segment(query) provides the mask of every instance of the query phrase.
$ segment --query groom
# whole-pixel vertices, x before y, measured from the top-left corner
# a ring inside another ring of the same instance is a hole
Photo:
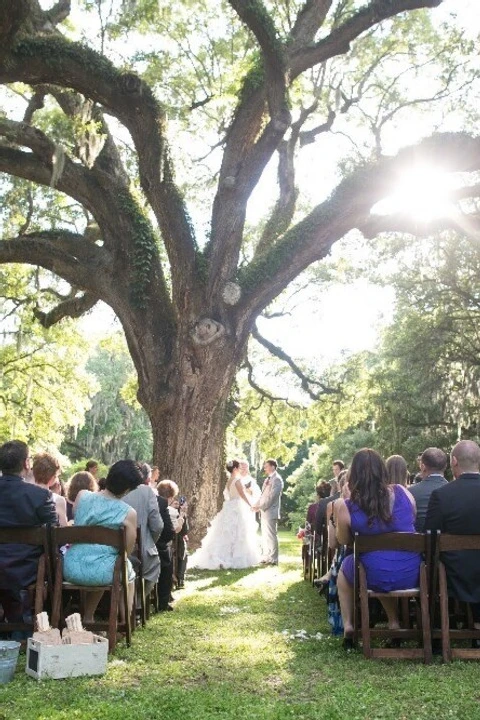
[[[264,471],[267,477],[263,484],[261,496],[256,504],[251,509],[256,512],[260,510],[261,514],[262,550],[262,558],[259,564],[266,565],[278,565],[278,548],[277,525],[280,514],[280,500],[283,487],[283,480],[277,472],[277,462],[273,459],[267,459],[264,464]]]

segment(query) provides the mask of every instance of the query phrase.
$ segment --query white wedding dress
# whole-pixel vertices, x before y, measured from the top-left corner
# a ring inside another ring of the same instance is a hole
[[[188,567],[202,569],[239,569],[251,567],[258,564],[261,556],[259,547],[258,528],[254,513],[247,504],[240,496],[233,480],[224,490],[224,503],[222,508],[212,521],[199,549],[189,557]]]

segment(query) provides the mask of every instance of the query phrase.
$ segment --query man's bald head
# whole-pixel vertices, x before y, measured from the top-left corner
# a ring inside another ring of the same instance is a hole
[[[461,474],[467,472],[480,473],[480,448],[478,444],[470,440],[462,440],[455,445],[451,452],[451,461],[452,471],[455,477],[457,477]]]

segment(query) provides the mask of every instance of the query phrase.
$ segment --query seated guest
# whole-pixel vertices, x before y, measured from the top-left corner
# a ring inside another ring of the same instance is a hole
[[[158,579],[160,571],[160,561],[156,544],[163,528],[163,522],[160,515],[156,496],[149,484],[150,468],[146,463],[139,465],[141,475],[138,479],[138,485],[124,496],[123,500],[137,511],[137,524],[140,528],[142,545],[142,571],[145,584],[145,596],[149,596]]]
[[[0,527],[35,527],[43,525],[58,525],[58,518],[51,494],[47,489],[23,481],[23,477],[30,469],[30,459],[27,445],[21,441],[14,440],[4,443],[0,449]],[[0,550],[0,602],[3,608],[5,619],[12,623],[23,622],[23,606],[22,591],[35,582],[41,549],[34,546],[19,544],[3,544]]]
[[[447,464],[447,455],[439,448],[432,447],[426,449],[421,456],[420,467],[423,480],[418,483],[413,484],[409,489],[416,502],[417,512],[415,524],[415,528],[417,532],[424,532],[425,528],[425,519],[431,494],[434,490],[447,484],[444,474]]]
[[[331,627],[332,635],[337,636],[342,635],[344,630],[342,620],[337,586],[338,576],[341,566],[346,555],[349,550],[347,546],[338,544],[336,533],[336,528],[338,520],[338,504],[342,498],[344,500],[350,498],[350,492],[348,482],[348,472],[339,475],[340,498],[330,503],[327,508],[328,526],[328,546],[330,551],[334,551],[331,566],[325,578],[321,578],[324,584],[319,586],[326,592],[328,621]]]
[[[93,475],[86,471],[80,471],[71,476],[67,483],[67,492],[66,496],[67,504],[67,517],[69,522],[73,521],[73,509],[76,498],[81,490],[88,490],[95,493],[98,489],[97,483]]]
[[[411,494],[401,485],[389,485],[385,464],[379,454],[368,448],[357,451],[352,461],[349,478],[350,499],[339,500],[337,504],[337,524],[336,531],[338,543],[352,546],[354,534],[373,535],[391,532],[414,532],[415,504]],[[377,551],[361,555],[361,559],[366,571],[368,588],[380,592],[385,592],[416,587],[418,583],[421,554],[396,551]],[[349,649],[353,643],[353,600],[354,560],[353,555],[347,555],[342,563],[337,582],[344,632],[344,648]],[[381,599],[391,629],[399,627],[396,598]]]
[[[43,452],[35,455],[33,461],[32,469],[35,483],[39,486],[51,491],[59,521],[59,525],[62,527],[67,526],[66,502],[65,498],[53,491],[53,486],[58,480],[58,476],[60,472],[60,465],[57,459],[53,455]]]
[[[436,489],[431,493],[425,520],[425,530],[462,535],[479,534],[480,502],[480,448],[474,441],[462,440],[455,445],[451,452],[450,459],[451,468],[455,480]],[[480,552],[468,550],[464,551],[443,553],[442,559],[446,570],[449,595],[461,601],[471,603],[475,627],[480,629]]]
[[[159,476],[160,474],[159,467],[155,465],[151,467],[151,473],[149,479],[149,484],[156,496],[158,493],[157,488],[157,484],[159,481]]]
[[[88,490],[81,490],[76,497],[74,505],[74,526],[102,526],[115,529],[125,526],[126,532],[127,554],[132,552],[136,541],[137,527],[137,512],[121,499],[142,480],[137,464],[129,459],[116,462],[110,469],[106,479],[106,489],[100,492],[92,492]],[[113,547],[95,544],[80,544],[72,544],[64,555],[64,577],[67,582],[88,586],[109,585],[112,581],[117,552]],[[103,594],[103,591],[86,593],[84,621],[89,623],[94,621],[94,613]],[[129,562],[129,613],[133,604],[135,575]]]
[[[386,465],[388,481],[389,484],[399,484],[406,487],[409,474],[407,464],[404,458],[400,455],[393,455],[386,459]]]
[[[99,469],[98,461],[92,459],[88,461],[87,460],[85,467],[85,471],[88,472],[94,476],[95,480],[97,480]]]
[[[319,482],[316,487],[315,490],[317,498],[315,502],[310,504],[307,509],[306,518],[306,527],[310,526],[311,529],[313,529],[315,522],[316,514],[320,500],[330,495],[330,491],[326,496],[324,493],[324,482]]]
[[[328,484],[330,487],[330,494],[324,497],[319,500],[315,518],[315,522],[313,528],[315,531],[318,538],[322,538],[323,530],[327,523],[326,511],[329,503],[335,501],[340,497],[339,484],[337,478],[335,478]],[[342,470],[339,472],[343,473],[346,471]],[[341,474],[339,473],[337,477]]]

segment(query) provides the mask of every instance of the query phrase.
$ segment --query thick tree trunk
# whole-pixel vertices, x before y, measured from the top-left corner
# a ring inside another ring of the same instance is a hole
[[[205,533],[209,522],[218,510],[225,481],[224,462],[224,443],[227,424],[226,408],[238,363],[236,349],[223,339],[205,348],[194,347],[191,343],[181,351],[181,362],[175,363],[176,369],[174,376],[169,378],[169,392],[158,401],[150,397],[147,403],[143,397],[142,402],[147,408],[152,423],[154,447],[154,462],[159,466],[161,479],[170,478],[178,484],[180,492],[188,498],[192,545],[197,545]]]

